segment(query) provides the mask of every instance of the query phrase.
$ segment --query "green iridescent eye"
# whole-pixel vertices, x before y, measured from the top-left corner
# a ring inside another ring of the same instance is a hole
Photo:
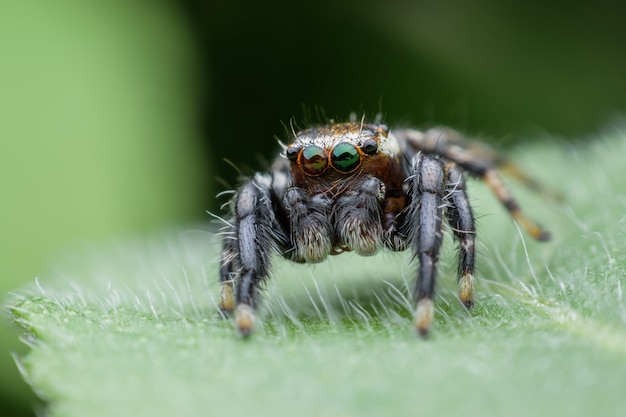
[[[360,154],[355,146],[347,142],[342,142],[335,146],[332,151],[331,158],[331,162],[336,169],[341,172],[350,172],[356,169],[360,164]]]
[[[308,145],[301,151],[299,162],[301,167],[304,172],[310,175],[320,175],[326,170],[328,162],[327,156],[323,148],[315,145]]]

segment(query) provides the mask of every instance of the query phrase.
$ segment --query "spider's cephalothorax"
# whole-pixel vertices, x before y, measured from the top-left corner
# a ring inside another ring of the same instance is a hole
[[[499,167],[506,169],[528,185],[538,187],[523,172],[483,145],[464,141],[452,129],[436,128],[423,132],[411,129],[389,130],[384,124],[349,122],[315,127],[296,133],[293,141],[276,160],[267,174],[258,173],[239,189],[232,201],[233,219],[225,236],[220,274],[222,284],[221,309],[225,312],[235,311],[237,329],[244,337],[252,331],[259,285],[268,276],[271,253],[277,251],[284,257],[297,262],[321,262],[328,256],[351,250],[365,256],[374,254],[380,247],[396,251],[410,249],[419,262],[414,294],[415,306],[415,326],[421,335],[427,335],[433,316],[433,296],[445,219],[459,243],[458,277],[461,302],[469,309],[473,306],[475,233],[474,219],[465,189],[464,172],[483,179],[514,218],[537,240],[549,240],[549,233],[523,215],[495,169]]]

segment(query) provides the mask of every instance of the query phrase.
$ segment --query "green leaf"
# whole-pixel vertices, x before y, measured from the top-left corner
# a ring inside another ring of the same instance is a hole
[[[262,320],[250,340],[238,339],[231,322],[222,320],[216,312],[219,241],[211,230],[193,229],[69,256],[57,275],[16,293],[9,306],[13,318],[28,331],[23,337],[33,350],[18,362],[26,379],[48,404],[50,416],[155,416],[190,415],[319,416],[441,415],[520,416],[534,415],[621,416],[626,408],[624,385],[626,370],[626,304],[624,298],[626,259],[626,185],[622,159],[626,152],[626,134],[615,131],[606,138],[575,147],[544,143],[512,150],[511,156],[532,174],[563,194],[564,204],[548,203],[511,182],[522,207],[554,234],[551,243],[536,243],[518,230],[483,184],[473,182],[470,191],[479,220],[480,258],[475,311],[467,313],[456,299],[454,246],[448,236],[443,254],[432,337],[425,341],[414,336],[408,293],[415,273],[408,254],[383,254],[368,259],[345,254],[318,265],[296,265],[276,259],[261,311]]]

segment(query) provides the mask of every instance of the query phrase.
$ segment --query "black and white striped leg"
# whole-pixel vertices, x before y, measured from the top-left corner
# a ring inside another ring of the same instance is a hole
[[[412,198],[410,212],[409,226],[412,230],[410,235],[414,253],[419,261],[418,275],[414,291],[414,298],[416,305],[414,321],[417,330],[421,336],[427,336],[433,318],[434,310],[433,301],[437,272],[437,266],[442,240],[443,199],[445,190],[446,178],[444,167],[441,161],[435,157],[417,154],[413,159],[410,192]]]
[[[475,243],[476,232],[473,214],[465,189],[465,180],[461,170],[452,163],[447,165],[448,177],[448,181],[446,193],[446,199],[449,204],[447,212],[448,221],[459,244],[458,273],[458,282],[460,285],[460,299],[467,309],[472,308],[474,303],[473,297],[474,283]]]

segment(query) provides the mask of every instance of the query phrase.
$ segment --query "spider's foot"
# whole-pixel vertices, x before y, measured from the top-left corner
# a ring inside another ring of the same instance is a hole
[[[226,316],[230,315],[233,311],[235,306],[233,292],[233,287],[232,283],[227,282],[222,284],[221,289],[220,300],[220,304],[219,309],[222,315]]]
[[[469,310],[474,306],[473,294],[474,286],[474,277],[472,273],[466,272],[459,278],[460,289],[460,293],[459,297],[464,306]]]
[[[246,304],[240,304],[236,307],[235,314],[235,320],[238,333],[241,337],[246,338],[250,336],[251,334],[256,320],[253,308]]]
[[[537,234],[537,236],[533,236],[536,240],[541,241],[547,241],[551,240],[552,236],[551,233],[545,230],[541,229],[540,233]]]
[[[428,298],[423,298],[418,301],[414,317],[414,322],[416,329],[418,333],[421,337],[426,338],[428,334],[433,317],[434,313],[434,305],[432,299]]]
[[[537,223],[523,215],[520,211],[512,212],[513,218],[529,233],[531,237],[538,241],[549,241],[551,238],[551,233],[545,229]]]

